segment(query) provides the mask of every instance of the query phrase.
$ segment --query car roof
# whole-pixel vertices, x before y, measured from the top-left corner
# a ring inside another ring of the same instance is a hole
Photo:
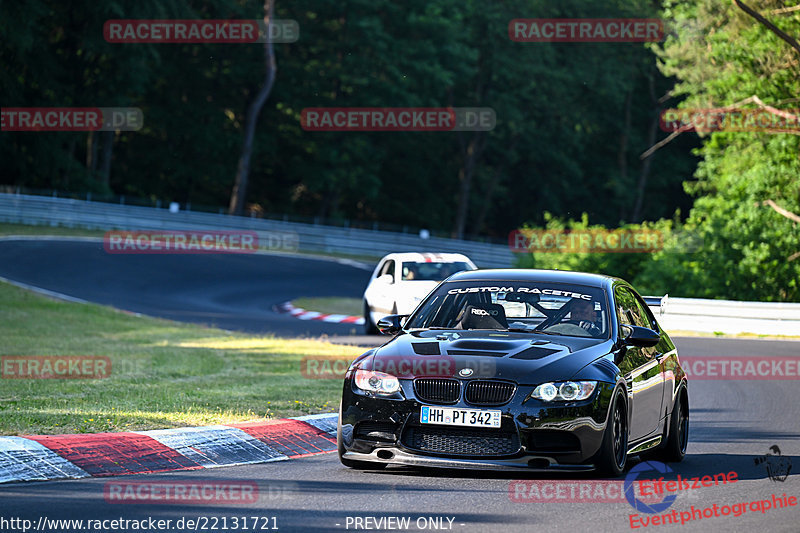
[[[616,281],[623,281],[618,278],[599,274],[569,271],[528,269],[483,269],[471,271],[462,271],[451,276],[445,281],[449,282],[466,281],[532,281],[576,284],[593,287],[604,288],[610,287]]]
[[[401,253],[391,253],[385,256],[382,260],[389,259],[393,259],[399,261],[430,262],[444,263],[457,262],[473,262],[466,256],[459,253],[445,253],[423,252],[403,252]]]

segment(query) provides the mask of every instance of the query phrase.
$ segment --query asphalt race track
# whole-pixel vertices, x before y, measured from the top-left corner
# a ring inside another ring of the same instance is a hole
[[[795,380],[691,380],[690,385],[690,439],[686,460],[669,466],[683,478],[736,472],[738,479],[735,483],[680,492],[671,506],[655,515],[635,510],[627,501],[599,502],[570,502],[569,486],[593,480],[591,475],[554,475],[511,472],[418,471],[395,467],[382,471],[357,471],[343,468],[334,453],[281,462],[176,473],[0,485],[0,516],[31,520],[36,527],[40,519],[128,520],[172,520],[170,531],[195,531],[184,520],[200,520],[209,532],[215,523],[217,531],[284,531],[556,531],[587,532],[631,530],[631,515],[638,515],[634,530],[797,532],[800,528],[800,505],[775,509],[749,506],[754,501],[800,495],[800,404]],[[128,256],[107,256],[100,245],[57,241],[0,241],[0,276],[125,309],[174,319],[213,323],[226,328],[313,335],[312,327],[320,326],[319,332],[336,333],[337,325],[301,323],[295,329],[288,321],[301,321],[272,313],[271,305],[299,296],[359,296],[369,274],[364,270],[334,262],[282,256],[201,256]],[[131,481],[160,482],[169,480],[200,482],[254,482],[260,487],[257,501],[244,504],[217,499],[214,503],[110,503],[104,499],[104,488],[108,482]],[[746,339],[676,338],[681,356],[784,356],[800,358],[800,342]],[[731,506],[748,503],[744,514],[702,518],[679,525],[642,525],[641,520],[677,511],[677,516],[694,509]],[[538,501],[519,501],[515,480],[539,480],[552,489]],[[774,445],[783,453],[779,464],[792,468],[770,478],[764,463],[756,463]],[[390,516],[409,520],[409,527],[400,528]],[[0,524],[0,531],[23,531],[8,524]],[[546,480],[562,482],[561,492]],[[47,531],[72,531],[76,528],[52,529]]]
[[[277,254],[233,254],[173,255],[107,254],[98,241],[36,239],[32,240],[0,240],[0,277],[85,300],[151,316],[211,325],[225,329],[290,336],[350,335],[363,332],[362,326],[304,321],[274,311],[273,306],[299,297],[362,296],[373,267],[349,261]]]
[[[353,531],[356,517],[412,517],[410,531],[417,531],[416,520],[422,517],[453,519],[451,532],[570,530],[576,532],[621,531],[630,530],[630,515],[637,513],[626,501],[606,503],[522,502],[512,500],[509,485],[516,479],[579,481],[592,479],[591,475],[570,476],[517,473],[481,473],[450,471],[418,471],[402,468],[363,472],[344,468],[334,453],[283,462],[166,474],[5,485],[0,486],[0,516],[26,518],[36,523],[43,516],[50,519],[168,519],[227,518],[229,529],[234,517],[275,517],[280,531]],[[794,381],[693,381],[690,383],[690,441],[685,462],[669,466],[684,478],[736,471],[737,483],[682,492],[664,513],[746,502],[800,494],[800,414]],[[222,501],[217,504],[122,504],[105,502],[103,490],[107,481],[133,481],[256,482],[261,495],[255,504],[235,505]],[[699,522],[673,526],[649,526],[644,530],[797,532],[800,521],[800,506],[762,512],[749,510],[740,516],[704,518]],[[701,356],[728,354],[798,355],[799,342],[679,338],[680,353]],[[771,481],[764,466],[754,462],[776,444],[793,467],[785,481]]]

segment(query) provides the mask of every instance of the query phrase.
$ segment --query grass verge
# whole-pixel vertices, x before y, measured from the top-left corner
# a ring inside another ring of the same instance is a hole
[[[0,223],[0,236],[18,235],[21,236],[69,236],[92,237],[103,237],[105,232],[102,230],[94,230],[56,226],[34,226],[5,223]]]
[[[128,314],[103,306],[55,301],[0,282],[0,355],[107,355],[111,361],[111,376],[102,379],[0,379],[0,435],[69,433],[137,430],[217,424],[336,411],[341,393],[341,380],[315,380],[304,378],[299,370],[304,356],[326,356],[353,359],[365,349],[308,340],[253,336]]]

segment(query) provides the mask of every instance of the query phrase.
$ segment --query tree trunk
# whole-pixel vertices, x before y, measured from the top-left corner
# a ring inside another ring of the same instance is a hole
[[[93,178],[97,167],[97,159],[99,140],[94,131],[89,131],[87,138],[86,161],[86,167],[89,173]]]
[[[650,153],[642,162],[637,188],[635,201],[631,216],[631,222],[637,223],[642,221],[643,199],[650,171],[654,153]],[[651,99],[654,105],[653,117],[651,121],[648,134],[647,145],[653,146],[657,135],[661,111],[660,101],[655,97],[655,83],[653,75],[649,76],[649,91]]]
[[[110,176],[111,162],[113,151],[113,146],[116,134],[114,131],[102,131],[100,137],[102,144],[102,148],[98,179],[101,186],[104,190],[104,192],[110,190]]]
[[[482,202],[481,207],[475,222],[472,226],[472,230],[473,234],[477,234],[482,231],[489,208],[491,205],[491,199],[494,193],[496,186],[501,179],[506,169],[504,163],[496,169],[488,185]]]
[[[482,231],[489,209],[492,204],[491,200],[493,196],[497,184],[501,181],[507,170],[509,165],[509,156],[514,153],[519,137],[515,135],[505,151],[507,155],[497,167],[488,185],[482,202],[480,210],[475,223],[472,227],[473,234],[477,234]]]
[[[474,132],[466,147],[461,141],[462,146],[463,164],[459,172],[459,180],[460,186],[459,191],[457,213],[452,236],[457,239],[463,239],[465,230],[468,212],[472,180],[479,160],[486,142],[486,136],[485,132],[479,131]],[[462,139],[459,132],[460,140]]]
[[[274,82],[277,69],[274,52],[273,45],[270,39],[271,32],[270,27],[274,12],[274,0],[265,0],[264,7],[267,37],[265,45],[265,55],[266,71],[264,83],[253,101],[248,108],[246,116],[244,141],[238,165],[237,172],[229,206],[229,214],[242,215],[244,208],[248,184],[252,151],[256,125],[260,112],[270,93]]]
[[[77,141],[77,136],[72,135],[68,144],[66,163],[61,177],[62,187],[65,190],[69,190],[70,176],[75,156],[75,152]]]
[[[333,218],[338,210],[340,199],[340,191],[335,186],[330,190],[325,192],[319,209],[316,216],[323,220],[327,218]]]
[[[624,122],[623,129],[620,136],[619,142],[618,155],[617,155],[621,186],[626,190],[628,183],[628,155],[627,157],[629,135],[631,124],[631,112],[632,92],[629,91],[625,99],[624,116]],[[620,205],[619,219],[624,219],[623,211],[626,202],[622,201]]]
[[[643,200],[654,154],[652,154],[643,160],[637,187],[636,198],[631,218],[631,222],[637,223],[642,222],[642,216]],[[648,145],[652,146],[655,141],[658,129],[660,110],[651,122],[650,129],[648,135]]]
[[[463,163],[459,171],[459,189],[457,210],[452,233],[452,237],[458,239],[464,239],[468,213],[472,180],[485,147],[488,141],[488,133],[483,131],[474,131],[468,143],[464,142],[465,131],[457,133],[463,159]],[[477,107],[483,103],[485,97],[490,91],[492,76],[492,56],[486,50],[482,48],[477,61],[476,83],[474,100]],[[449,92],[450,107],[453,107],[453,93],[451,88]]]

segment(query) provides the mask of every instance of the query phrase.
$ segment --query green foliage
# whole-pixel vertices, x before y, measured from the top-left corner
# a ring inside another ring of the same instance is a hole
[[[769,199],[791,212],[800,213],[800,136],[783,133],[752,132],[734,133],[717,132],[707,136],[698,152],[703,158],[692,181],[686,182],[686,190],[697,198],[687,224],[697,228],[704,240],[704,246],[694,259],[677,261],[662,274],[698,296],[775,301],[800,301],[800,259],[788,260],[800,248],[800,226],[764,205]],[[664,74],[679,77],[678,91],[687,97],[680,107],[693,108],[729,106],[755,95],[768,104],[781,108],[796,109],[800,87],[800,54],[766,28],[731,4],[703,0],[690,2],[667,2],[667,11],[675,20],[676,34],[658,50]],[[766,17],[783,30],[796,38],[800,20],[800,12],[795,11]],[[763,0],[747,3],[764,15],[791,2]],[[682,272],[681,277],[690,274],[688,280],[681,280],[670,272]]]
[[[485,148],[477,158],[468,201],[467,234],[502,238],[526,222],[532,226],[602,227],[647,227],[697,236],[703,243],[701,250],[686,254],[682,242],[654,254],[551,256],[524,259],[525,264],[602,271],[638,281],[653,292],[726,298],[800,301],[800,269],[798,225],[763,204],[766,200],[800,214],[800,136],[767,132],[683,134],[643,162],[638,157],[665,133],[653,129],[660,110],[669,107],[698,108],[727,106],[755,96],[768,104],[789,109],[800,107],[800,60],[797,51],[731,3],[714,0],[615,0],[608,2],[521,0],[482,2],[475,0],[317,0],[276,3],[276,17],[299,21],[300,41],[276,45],[277,79],[257,127],[248,199],[270,213],[390,222],[446,232],[453,227],[468,143],[485,135]],[[3,133],[0,137],[0,157],[4,161],[3,184],[81,192],[111,193],[220,206],[228,204],[243,136],[244,113],[264,78],[264,48],[259,45],[169,44],[110,44],[103,39],[103,23],[110,18],[262,18],[263,3],[240,0],[160,0],[58,3],[51,0],[0,3],[0,82],[3,106],[136,106],[145,111],[143,130],[115,135],[109,182],[90,161],[89,137],[86,133]],[[304,107],[492,107],[498,123],[490,133],[304,132],[299,121]],[[517,43],[508,38],[508,23],[515,18],[662,17],[669,33],[664,43]],[[777,12],[791,0],[752,0],[748,3],[790,35],[798,36],[800,11]]]
[[[651,3],[640,0],[620,0],[602,5],[570,0],[556,4],[543,1],[410,0],[400,3],[382,0],[276,2],[276,17],[298,20],[301,38],[294,44],[275,44],[278,69],[274,89],[258,120],[248,199],[268,212],[386,222],[450,231],[458,204],[459,172],[464,164],[461,143],[470,139],[470,133],[343,133],[303,131],[299,118],[306,107],[492,107],[498,124],[486,137],[486,149],[476,163],[466,233],[501,238],[526,219],[541,223],[544,210],[563,216],[574,214],[578,205],[600,223],[613,224],[630,219],[640,166],[638,155],[648,147],[647,127],[654,114],[650,84],[658,98],[672,83],[656,71],[654,54],[638,43],[515,43],[507,35],[509,21],[523,17],[591,17],[656,15]],[[103,41],[102,26],[107,19],[262,18],[262,3],[239,0],[163,0],[58,3],[51,0],[33,0],[23,3],[0,3],[3,106],[134,106],[144,110],[145,128],[115,136],[109,183],[87,165],[88,135],[84,133],[4,133],[0,139],[0,156],[5,162],[2,183],[42,189],[119,194],[220,206],[228,204],[242,142],[245,110],[260,86],[265,72],[263,45],[114,44]],[[643,218],[650,220],[690,206],[680,183],[692,172],[694,158],[686,151],[658,156],[645,191]],[[626,102],[631,108],[630,122],[624,121]]]
[[[596,232],[600,234],[611,231],[626,230],[632,234],[653,235],[657,237],[657,251],[646,250],[637,252],[634,247],[621,247],[618,252],[610,253],[588,252],[566,253],[537,252],[520,254],[517,258],[517,266],[524,268],[552,269],[600,273],[626,279],[632,283],[641,291],[648,294],[670,294],[675,296],[694,297],[678,280],[674,270],[678,273],[677,264],[695,258],[702,245],[702,238],[694,229],[683,225],[677,215],[674,220],[663,219],[639,224],[626,224],[613,228],[590,223],[586,213],[578,220],[563,220],[546,213],[547,224],[542,228],[526,227],[531,230],[545,230],[551,232],[574,232],[581,234]]]
[[[680,238],[670,239],[662,250],[652,254],[536,254],[519,258],[522,266],[592,271],[628,278],[644,292],[680,296],[775,301],[800,301],[800,257],[789,260],[800,251],[800,226],[764,204],[767,199],[792,212],[800,214],[800,136],[784,133],[754,132],[717,132],[703,136],[703,145],[696,151],[702,158],[693,180],[686,181],[685,189],[697,199],[684,224],[662,220],[633,227],[654,228]],[[754,95],[769,104],[785,108],[800,96],[800,57],[787,44],[732,5],[709,0],[686,2],[666,1],[665,14],[672,18],[673,34],[657,50],[663,73],[678,78],[675,94],[686,97],[679,107],[689,109],[730,106]],[[547,228],[591,228],[585,213],[581,221],[548,218]],[[799,26],[800,14],[794,12],[770,19],[789,34]],[[764,1],[752,4],[762,13],[781,6],[782,2]],[[675,151],[679,148],[670,144],[661,151]]]

